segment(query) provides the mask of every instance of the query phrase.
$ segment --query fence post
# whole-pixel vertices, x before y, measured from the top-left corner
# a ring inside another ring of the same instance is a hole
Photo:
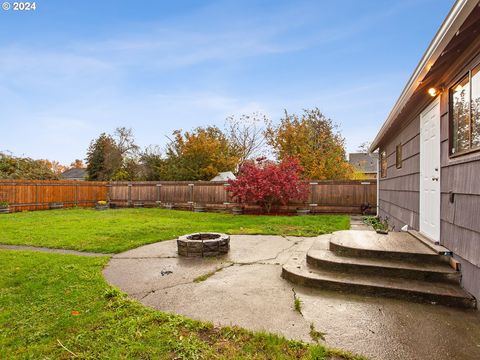
[[[79,185],[77,182],[75,185],[75,206],[78,207],[78,193]]]
[[[160,201],[161,193],[161,186],[163,185],[159,184],[156,184],[157,190],[157,205]]]
[[[193,192],[194,185],[195,184],[192,183],[188,184],[189,188],[189,203],[192,204],[194,203],[194,190]]]
[[[228,183],[224,183],[223,186],[223,188],[225,192],[225,200],[224,205],[229,205],[230,203],[228,188],[229,185],[230,187],[230,184]]]
[[[39,205],[38,200],[38,183],[35,183],[35,208],[38,210]]]
[[[310,193],[308,201],[309,199],[309,205],[310,207],[314,207],[318,205],[312,201],[314,200],[313,195],[315,187],[316,186],[318,185],[318,182],[313,182],[315,181],[311,182],[310,183],[311,186]]]
[[[127,185],[128,189],[127,200],[127,206],[130,207],[131,205],[131,194],[132,184],[130,183],[128,184]]]

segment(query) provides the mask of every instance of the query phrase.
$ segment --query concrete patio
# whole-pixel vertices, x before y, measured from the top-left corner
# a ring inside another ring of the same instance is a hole
[[[400,300],[313,289],[293,284],[281,278],[282,266],[293,258],[305,257],[306,252],[316,243],[327,242],[330,234],[315,238],[268,236],[231,236],[231,253],[220,258],[200,259],[186,259],[177,257],[176,241],[166,241],[141,247],[114,256],[103,272],[107,280],[147,306],[163,311],[180,314],[196,319],[210,321],[217,325],[236,325],[254,330],[263,330],[306,341],[312,341],[309,333],[311,324],[323,334],[327,345],[362,354],[374,359],[480,359],[480,316],[478,311],[459,309],[438,305],[412,303]],[[294,298],[292,287],[302,302],[302,315],[293,309]],[[197,277],[215,272],[203,282],[193,282]]]

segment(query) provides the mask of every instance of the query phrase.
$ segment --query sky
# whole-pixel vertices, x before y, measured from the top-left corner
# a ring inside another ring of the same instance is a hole
[[[372,141],[425,50],[453,4],[453,0],[404,0],[400,1],[316,0],[311,1],[253,0],[210,1],[204,0],[111,1],[107,0],[39,0],[34,11],[0,10],[0,151],[11,151],[14,155],[57,160],[64,164],[84,158],[89,142],[103,132],[112,133],[117,126],[133,127],[138,144],[143,147],[152,144],[164,145],[174,129],[190,130],[198,126],[215,125],[223,128],[226,116],[257,112],[263,112],[276,124],[286,108],[290,113],[300,113],[303,109],[317,107],[337,124],[346,141],[348,152],[355,151],[363,141]]]

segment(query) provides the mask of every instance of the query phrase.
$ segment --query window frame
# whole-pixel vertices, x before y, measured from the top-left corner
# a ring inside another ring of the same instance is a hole
[[[448,116],[449,126],[449,147],[448,151],[449,155],[449,158],[455,158],[459,157],[480,151],[480,146],[472,147],[473,118],[472,117],[472,73],[475,69],[480,67],[480,63],[477,62],[475,65],[469,67],[468,71],[462,73],[457,79],[455,83],[448,88],[448,106],[449,112]],[[457,151],[453,152],[454,148],[454,136],[453,101],[453,89],[467,77],[468,78],[469,100],[469,147],[468,149],[456,152]],[[478,72],[480,74],[480,68]]]
[[[387,176],[387,171],[388,167],[386,150],[381,150],[380,152],[379,150],[380,166],[380,177],[382,178],[386,178]]]
[[[395,153],[396,168],[398,169],[401,169],[403,165],[403,146],[400,142],[397,146],[396,144]]]

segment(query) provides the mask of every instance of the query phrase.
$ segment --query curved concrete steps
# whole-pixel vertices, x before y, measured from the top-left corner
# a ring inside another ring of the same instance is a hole
[[[387,236],[378,234],[372,231],[357,231],[347,230],[333,233],[329,245],[330,250],[341,256],[372,258],[379,258],[406,261],[418,263],[422,263],[426,262],[431,263],[447,262],[446,257],[439,255],[412,236],[408,236],[404,233],[391,233]]]
[[[386,236],[370,231],[347,230],[336,232],[330,235],[320,236],[306,253],[292,257],[282,268],[282,277],[296,284],[330,290],[403,299],[419,302],[432,303],[467,308],[476,308],[476,299],[460,287],[461,273],[448,266],[448,257],[440,255],[407,233],[390,233]]]
[[[311,249],[307,253],[306,258],[307,264],[315,268],[326,270],[333,270],[341,272],[377,275],[380,273],[385,276],[390,276],[416,280],[444,282],[454,283],[458,285],[460,282],[460,273],[451,268],[448,264],[442,262],[438,263],[425,263],[386,259],[382,258],[350,257],[341,256],[332,251]]]
[[[368,295],[382,296],[409,300],[411,301],[432,303],[465,308],[475,308],[476,304],[475,299],[458,286],[450,283],[432,283],[416,280],[381,276],[383,275],[367,275],[360,273],[349,273],[334,271],[315,269],[308,266],[305,259],[292,259],[282,267],[282,277],[296,284],[329,290]]]

